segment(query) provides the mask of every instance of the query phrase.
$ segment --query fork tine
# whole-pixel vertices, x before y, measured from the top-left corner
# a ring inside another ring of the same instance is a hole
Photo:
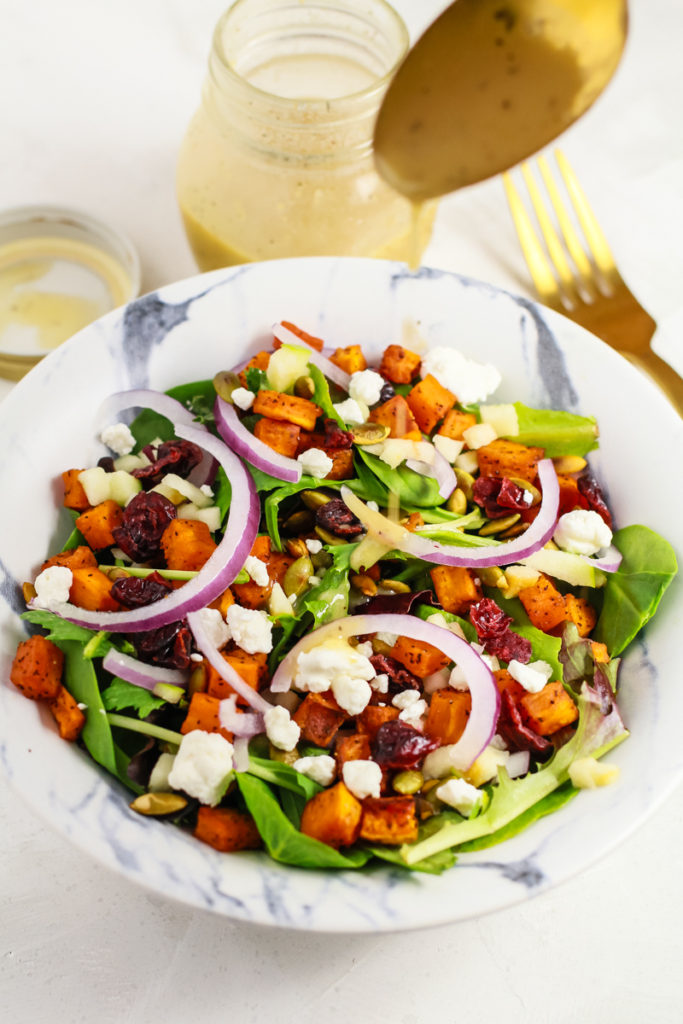
[[[543,303],[557,309],[563,309],[558,284],[539,241],[535,230],[509,173],[505,171],[502,176],[508,203],[525,259],[537,292]]]
[[[566,291],[574,298],[574,277],[563,248],[547,210],[539,188],[532,174],[529,162],[524,162],[521,167],[522,173],[533,208],[546,244],[549,256]]]
[[[567,159],[560,150],[555,149],[555,157],[559,168],[566,185],[580,224],[594,260],[598,268],[607,278],[620,279],[614,258],[605,236]]]
[[[560,194],[559,190],[550,170],[545,156],[539,156],[537,162],[549,197],[557,218],[567,248],[581,276],[583,285],[587,288],[592,276],[592,268]]]

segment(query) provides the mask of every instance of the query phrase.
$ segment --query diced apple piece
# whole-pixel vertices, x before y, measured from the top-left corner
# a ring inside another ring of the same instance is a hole
[[[572,784],[578,788],[596,788],[611,784],[616,781],[620,773],[618,766],[601,763],[593,757],[588,756],[574,760],[569,768],[569,774]]]
[[[478,423],[473,426],[466,429],[463,433],[463,437],[469,449],[475,450],[489,444],[495,440],[498,436],[493,426],[489,423]]]
[[[219,529],[221,524],[221,512],[218,506],[213,506],[198,508],[193,502],[184,502],[177,507],[177,516],[181,519],[195,520],[204,522],[212,533]]]
[[[481,422],[489,424],[493,427],[498,437],[513,437],[519,434],[519,426],[517,412],[513,404],[499,404],[495,405],[481,405],[479,410]]]
[[[585,586],[593,588],[604,585],[605,579],[604,574],[593,567],[582,556],[558,550],[544,548],[521,560],[522,565],[532,568],[540,572],[574,586]]]
[[[272,354],[268,363],[267,376],[269,385],[276,391],[285,392],[291,387],[299,377],[307,375],[307,370],[310,354],[308,350],[288,345],[283,345]]]
[[[110,475],[101,467],[97,466],[89,469],[84,470],[79,474],[78,479],[85,492],[90,505],[95,506],[111,498],[110,487]]]
[[[121,470],[117,470],[109,474],[110,498],[123,508],[142,488],[142,483],[128,472]]]

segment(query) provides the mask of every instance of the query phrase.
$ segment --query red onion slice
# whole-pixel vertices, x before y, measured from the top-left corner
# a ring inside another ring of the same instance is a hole
[[[251,738],[265,731],[264,719],[262,713],[253,713],[238,711],[236,705],[236,694],[223,699],[219,703],[219,717],[221,726],[237,737]]]
[[[622,561],[622,555],[614,545],[610,545],[607,549],[604,554],[599,557],[585,556],[581,556],[583,560],[595,568],[607,573],[612,573],[617,571]]]
[[[233,770],[236,772],[245,772],[249,770],[249,738],[242,736],[235,736],[233,744]]]
[[[361,522],[370,534],[389,546],[419,558],[438,564],[476,568],[508,564],[528,556],[542,547],[551,537],[555,529],[559,504],[559,486],[553,463],[549,458],[538,463],[538,472],[542,493],[542,500],[537,517],[524,534],[509,541],[489,547],[463,550],[422,537],[409,531],[381,514],[370,509],[346,487],[341,488],[341,496],[347,506]]]
[[[110,647],[103,660],[102,665],[105,670],[135,685],[142,687],[151,691],[158,683],[169,684],[183,687],[187,685],[189,677],[189,672],[150,665]]]
[[[318,367],[326,376],[343,390],[349,392],[350,375],[344,371],[316,349],[309,345],[293,332],[280,323],[273,325],[273,336],[284,344],[306,349],[310,351],[309,361]]]
[[[233,406],[217,395],[214,407],[214,414],[217,428],[222,438],[231,449],[256,468],[280,480],[288,482],[298,482],[302,475],[302,467],[300,463],[275,451],[248,431],[241,422]]]
[[[308,634],[293,647],[280,664],[271,682],[271,692],[285,692],[290,689],[299,655],[330,640],[381,632],[393,633],[431,644],[443,652],[463,670],[472,698],[472,707],[464,732],[452,749],[453,765],[464,771],[473,763],[494,735],[500,707],[500,696],[493,674],[470,644],[447,629],[409,615],[393,614],[361,615],[340,619],[323,626]]]
[[[204,626],[202,614],[195,611],[187,614],[187,621],[198,648],[204,656],[223,679],[230,684],[234,691],[259,712],[265,712],[270,706],[261,695],[250,687],[225,659],[210,638]]]
[[[260,505],[252,478],[238,457],[220,440],[207,431],[186,424],[174,423],[174,431],[177,436],[193,442],[208,451],[222,466],[231,482],[232,496],[228,520],[223,539],[197,575],[178,589],[151,605],[121,612],[99,612],[82,609],[67,602],[53,610],[61,617],[87,628],[112,632],[136,632],[154,629],[183,618],[190,612],[203,608],[216,598],[233,582],[250,552],[257,533],[260,516]]]
[[[457,487],[457,478],[452,467],[441,453],[434,449],[434,458],[432,464],[412,459],[406,461],[406,466],[421,475],[433,477],[439,485],[439,494],[445,501]]]

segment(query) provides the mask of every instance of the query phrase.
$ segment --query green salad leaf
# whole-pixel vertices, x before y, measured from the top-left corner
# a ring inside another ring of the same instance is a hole
[[[130,708],[135,711],[141,719],[145,718],[154,710],[164,705],[165,701],[161,698],[155,696],[149,691],[143,687],[137,686],[118,677],[114,677],[110,685],[102,691],[102,703],[107,711],[117,711]]]
[[[81,645],[82,655],[85,659],[91,659],[97,657],[102,657],[112,648],[128,654],[135,655],[135,648],[121,636],[104,632],[96,632],[72,623],[50,611],[35,609],[23,613],[21,617],[27,621],[39,626],[47,632],[47,637],[58,646],[63,649],[66,642],[76,641]]]
[[[367,467],[381,482],[387,491],[397,495],[403,507],[406,502],[418,508],[438,506],[443,503],[443,499],[439,492],[439,485],[434,477],[428,476],[423,476],[404,465],[392,469],[375,456],[358,447],[358,454]]]
[[[546,457],[573,455],[583,456],[598,447],[598,431],[597,422],[594,417],[585,417],[563,411],[531,408],[520,402],[515,402],[514,407],[517,413],[519,433],[510,439],[523,445],[544,447]]]
[[[321,408],[326,417],[334,420],[343,429],[345,429],[345,423],[334,407],[330,394],[330,390],[327,380],[322,372],[315,364],[308,363],[308,372],[314,384],[314,393],[311,400]]]

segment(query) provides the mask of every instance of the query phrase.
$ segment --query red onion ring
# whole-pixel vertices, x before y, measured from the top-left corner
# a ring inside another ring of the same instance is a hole
[[[251,688],[223,657],[217,647],[211,641],[203,623],[201,614],[195,611],[187,614],[187,621],[198,648],[204,656],[223,679],[232,687],[236,694],[240,696],[252,707],[261,712],[268,710],[270,706],[261,695]]]
[[[432,464],[412,459],[406,461],[406,466],[421,475],[435,478],[439,486],[439,494],[445,501],[457,487],[457,478],[452,467],[441,453],[434,449],[434,458]]]
[[[262,713],[253,713],[238,711],[236,707],[236,694],[221,700],[219,707],[219,717],[221,726],[237,737],[251,738],[264,732],[265,727]]]
[[[607,573],[612,573],[617,571],[622,561],[622,555],[614,545],[610,545],[604,554],[598,558],[590,556],[580,556],[582,559],[595,568]]]
[[[470,644],[447,629],[409,615],[393,614],[361,615],[336,620],[309,633],[292,648],[280,664],[271,682],[271,693],[287,692],[290,688],[299,655],[333,638],[337,639],[379,632],[389,632],[432,644],[463,668],[472,698],[472,707],[464,732],[453,748],[453,766],[464,771],[473,763],[494,735],[500,707],[500,696],[493,674]]]
[[[194,442],[215,457],[230,479],[232,490],[231,506],[223,539],[197,575],[178,589],[151,605],[120,612],[99,612],[82,609],[68,602],[54,609],[59,616],[87,628],[112,632],[138,632],[157,628],[185,617],[188,613],[204,607],[216,598],[233,582],[250,552],[257,533],[260,516],[260,505],[252,478],[238,457],[220,440],[207,431],[186,424],[174,423],[174,429],[176,436]],[[32,600],[28,607],[35,607]]]
[[[302,475],[302,466],[298,461],[280,454],[250,433],[240,420],[233,406],[217,395],[214,407],[214,414],[218,431],[226,444],[242,458],[258,469],[280,480],[288,482],[298,482]]]
[[[273,327],[273,334],[276,339],[285,344],[307,349],[310,353],[309,361],[318,367],[326,376],[343,390],[349,392],[350,375],[344,371],[316,349],[309,345],[297,335],[280,323],[276,323]]]
[[[371,534],[390,547],[422,559],[438,564],[476,568],[507,564],[528,556],[542,547],[551,537],[555,528],[559,503],[559,486],[553,464],[549,458],[538,463],[538,472],[542,493],[542,500],[537,517],[524,534],[509,541],[491,547],[471,549],[457,553],[453,546],[445,545],[410,532],[381,514],[370,509],[346,487],[341,488],[340,494],[347,506]]]
[[[145,663],[129,655],[110,647],[103,660],[102,665],[105,670],[135,685],[142,687],[151,691],[158,683],[169,684],[184,687],[188,684],[189,673],[185,671],[166,668]]]

